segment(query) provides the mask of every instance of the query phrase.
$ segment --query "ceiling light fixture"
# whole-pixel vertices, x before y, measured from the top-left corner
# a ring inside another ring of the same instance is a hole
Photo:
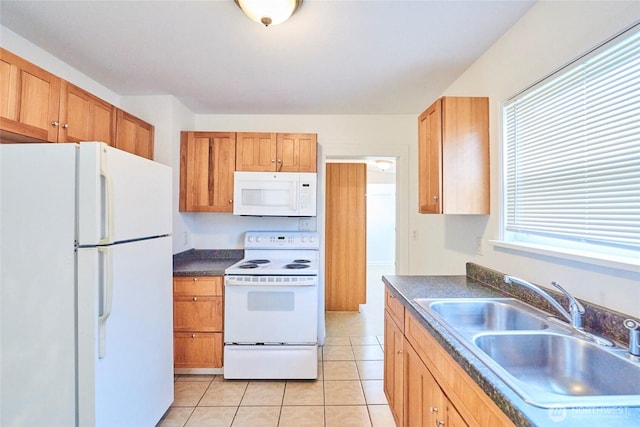
[[[387,160],[376,160],[375,163],[377,167],[383,171],[387,170],[388,169],[392,166],[393,163],[391,161]]]
[[[303,0],[234,0],[235,2],[249,18],[266,26],[280,24],[289,18],[299,7]]]

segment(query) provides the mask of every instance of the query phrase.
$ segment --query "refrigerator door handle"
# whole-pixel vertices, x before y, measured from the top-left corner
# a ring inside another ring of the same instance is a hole
[[[101,238],[97,244],[101,245],[113,243],[112,237],[113,233],[114,206],[113,199],[113,180],[107,166],[107,159],[106,150],[103,146],[100,158],[100,174],[102,189],[102,201],[101,224],[103,231]]]
[[[99,282],[99,292],[101,296],[100,301],[98,324],[98,355],[99,359],[105,358],[106,352],[106,322],[111,313],[113,298],[113,256],[111,247],[101,247],[97,249],[100,256],[101,272]]]

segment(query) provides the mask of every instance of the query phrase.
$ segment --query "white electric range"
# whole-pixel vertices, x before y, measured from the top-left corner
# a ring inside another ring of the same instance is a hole
[[[224,339],[224,377],[230,379],[317,379],[318,275],[319,239],[317,232],[290,232],[246,232],[244,242],[245,258],[225,270]]]

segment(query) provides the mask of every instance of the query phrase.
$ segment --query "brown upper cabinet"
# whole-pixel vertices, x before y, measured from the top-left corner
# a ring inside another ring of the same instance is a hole
[[[428,214],[489,214],[489,117],[487,97],[444,97],[437,100],[420,115],[418,121],[419,157],[419,213]]]
[[[117,132],[114,146],[119,149],[153,160],[154,148],[154,127],[150,124],[118,108],[117,113]]]
[[[3,139],[7,140],[20,141],[19,136],[23,136],[25,141],[42,141],[57,142],[58,138],[61,82],[60,78],[36,66],[4,49],[0,48],[0,127]]]
[[[233,212],[233,178],[236,160],[236,134],[231,132],[183,132],[181,134],[180,177],[180,192],[179,211],[222,212]]]
[[[116,117],[116,110],[114,106],[5,50],[0,48],[0,88],[1,99],[0,114],[3,137],[11,141],[22,142],[36,141],[59,142],[102,141],[113,145],[115,135]]]
[[[117,108],[109,103],[0,47],[0,142],[66,142],[99,141],[150,159],[153,159],[153,144],[154,130],[153,126]]]
[[[300,133],[237,133],[236,152],[236,171],[293,172],[317,172],[317,135]]]

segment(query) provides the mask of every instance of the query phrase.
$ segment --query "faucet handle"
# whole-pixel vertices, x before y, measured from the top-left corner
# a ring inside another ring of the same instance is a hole
[[[566,296],[569,301],[569,308],[571,313],[576,312],[580,314],[584,314],[585,310],[584,306],[577,300],[566,290],[561,286],[559,282],[555,281],[551,281],[552,285],[558,289]]]

